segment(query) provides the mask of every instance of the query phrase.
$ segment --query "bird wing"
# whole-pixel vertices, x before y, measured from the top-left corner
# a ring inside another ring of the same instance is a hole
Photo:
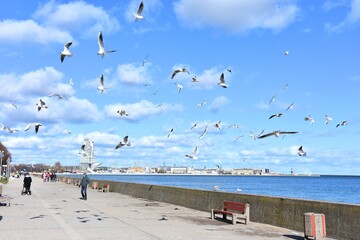
[[[46,105],[44,101],[41,99],[40,100],[40,106],[42,106]]]
[[[197,146],[196,146],[193,151],[192,154],[193,156],[196,155],[198,147],[197,149]]]
[[[64,51],[67,50],[69,50],[69,48],[72,44],[72,42],[69,42],[65,44],[64,47]]]
[[[295,134],[299,132],[296,131],[280,131],[279,134]]]
[[[32,126],[33,128],[34,123],[30,123],[25,127],[24,131],[28,131]]]
[[[177,69],[173,71],[175,72],[172,73],[171,79],[173,79],[178,72],[179,72],[181,71]]]
[[[144,8],[144,4],[143,1],[142,1],[139,6],[137,13],[137,15],[141,16],[139,15],[141,15]]]
[[[220,83],[225,83],[224,74],[223,72],[220,77]]]
[[[61,62],[63,62],[65,57],[65,55],[61,53],[60,56]]]
[[[103,88],[104,84],[104,80],[103,73],[100,78],[100,84]]]
[[[274,132],[272,132],[270,133],[258,136],[257,138],[264,138],[274,135]]]
[[[123,138],[123,142],[126,144],[128,141],[128,136],[126,136]]]
[[[36,124],[35,127],[35,133],[38,133],[39,128],[41,125],[40,124]]]
[[[104,50],[103,38],[102,33],[100,30],[98,37],[98,42],[99,48],[100,50]]]
[[[199,139],[200,137],[200,139],[204,137],[204,135],[207,133],[208,127],[207,125],[205,129],[203,132],[200,136]]]

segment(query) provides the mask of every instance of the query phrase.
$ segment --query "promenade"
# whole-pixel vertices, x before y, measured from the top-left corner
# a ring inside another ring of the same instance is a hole
[[[31,188],[32,196],[21,195],[23,177],[19,179],[11,179],[8,184],[3,185],[3,193],[11,197],[11,207],[0,206],[0,239],[32,239],[36,240],[47,239],[74,239],[78,240],[87,239],[151,239],[171,240],[178,239],[242,239],[246,240],[253,239],[303,239],[303,233],[259,223],[251,222],[247,225],[239,223],[234,225],[217,220],[211,220],[209,212],[204,212],[165,203],[136,198],[112,192],[104,193],[88,188],[88,201],[80,200],[80,188],[76,186],[57,182],[43,182],[39,177],[32,177],[33,181]]]

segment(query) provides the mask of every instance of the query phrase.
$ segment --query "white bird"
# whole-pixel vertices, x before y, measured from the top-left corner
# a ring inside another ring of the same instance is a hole
[[[105,57],[103,56],[107,55],[107,53],[115,52],[118,50],[105,50],[103,40],[102,32],[100,31],[98,35],[98,40],[99,50],[97,54],[101,56],[101,57]]]
[[[326,115],[325,116],[325,124],[327,124],[333,120],[330,116]]]
[[[48,107],[45,102],[41,99],[40,98],[39,103],[36,103],[36,104],[38,108],[38,112],[43,108],[48,108]]]
[[[196,145],[191,155],[187,155],[186,153],[185,157],[191,158],[195,160],[198,160],[198,157],[196,155],[198,149]]]
[[[201,139],[205,136],[208,130],[208,126],[206,126],[203,132],[199,137]]]
[[[221,188],[217,185],[214,185],[213,188],[216,192],[217,191]]]
[[[169,136],[172,135],[173,131],[173,127],[169,132],[167,136],[167,138],[171,137]]]
[[[262,135],[265,130],[261,130],[263,131],[261,133],[256,135],[257,134],[255,134],[251,131],[249,131],[250,133],[251,138],[254,140],[255,140],[260,136]]]
[[[226,72],[232,73],[232,70],[229,68],[225,70],[228,71]]]
[[[228,126],[228,128],[239,128],[239,125],[235,124]]]
[[[224,74],[223,72],[220,77],[220,83],[219,81],[218,85],[224,88],[227,88],[229,86],[225,83]]]
[[[294,103],[291,103],[286,109],[286,111],[293,108]]]
[[[348,124],[347,121],[342,121],[342,122],[336,125],[336,128],[340,126],[344,126]]]
[[[120,116],[126,115],[124,116],[128,116],[128,114],[125,110],[121,109],[122,110],[119,110],[116,112],[120,114]]]
[[[60,100],[65,98],[69,100],[71,100],[71,98],[66,95],[62,95],[55,93],[56,94],[52,94],[47,97],[56,97]]]
[[[269,119],[271,119],[275,117],[280,117],[284,114],[280,113],[276,113],[278,114],[274,114],[269,117]]]
[[[180,93],[183,88],[184,87],[180,84],[178,83],[174,83],[177,85],[178,93]]]
[[[287,90],[288,86],[288,84],[287,84],[280,90],[283,91]]]
[[[303,150],[303,146],[300,146],[298,150],[298,155],[301,156],[306,156],[306,152]]]
[[[308,121],[312,124],[316,121],[309,115],[308,116],[303,118],[305,119],[303,120]]]
[[[72,131],[68,130],[64,130],[65,135],[66,134],[70,134],[68,135],[72,134]]]
[[[143,66],[145,66],[145,64],[147,61],[147,59],[149,55],[147,55],[144,59],[142,65]]]
[[[97,88],[102,94],[104,92],[106,88],[104,86],[104,80],[103,73],[100,77],[100,84]]]
[[[174,70],[172,74],[171,79],[172,79],[178,74],[176,73],[184,72],[188,73],[190,76],[190,74],[186,68],[179,68],[175,70]]]
[[[232,142],[234,142],[238,141],[242,136],[243,138],[243,135],[239,136]]]
[[[141,20],[145,17],[143,15],[142,17],[142,12],[144,8],[144,4],[143,1],[142,1],[139,6],[138,9],[137,13],[134,13],[135,21]]]
[[[193,78],[192,76],[192,82],[195,83],[199,82],[196,77],[195,75]]]
[[[275,101],[276,95],[274,95],[269,102],[269,105],[273,102]]]
[[[73,86],[74,84],[72,78],[70,78],[69,83],[70,86]]]
[[[201,108],[203,105],[207,103],[207,100],[206,99],[204,100],[200,103],[199,102],[196,106],[197,108]]]
[[[131,146],[131,144],[132,143],[128,142],[128,136],[125,136],[122,141],[119,142],[117,146],[116,144],[115,150],[120,148],[124,146]]]
[[[288,50],[284,52],[284,55],[287,56],[289,55],[289,50]]]
[[[20,130],[16,129],[11,129],[11,128],[7,126],[2,123],[0,123],[1,128],[0,129],[0,130],[4,130],[5,131],[6,130],[10,133],[18,132]]]
[[[221,128],[220,123],[221,125],[221,120],[220,120],[212,126],[214,126],[214,127],[219,129],[220,131]]]
[[[38,133],[40,126],[44,126],[40,123],[30,123],[25,127],[24,131],[28,131],[30,128],[34,127],[35,131],[35,133]]]
[[[282,134],[294,134],[299,133],[294,131],[288,132],[290,131],[285,131],[275,130],[277,131],[273,131],[273,132],[258,136],[259,140],[261,138],[265,138],[271,136],[279,137]]]
[[[60,51],[60,56],[61,62],[63,62],[65,57],[71,57],[72,55],[71,51],[69,49],[70,45],[71,47],[72,42],[69,42],[65,44],[64,47],[64,49],[61,53]]]

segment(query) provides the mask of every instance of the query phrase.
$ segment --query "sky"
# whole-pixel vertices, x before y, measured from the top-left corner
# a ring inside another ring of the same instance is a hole
[[[280,173],[302,173],[360,175],[360,113],[357,105],[360,101],[360,0],[299,1],[295,0],[226,0],[222,1],[204,0],[144,0],[143,20],[135,21],[134,15],[141,1],[71,1],[15,0],[3,2],[0,17],[0,121],[3,126],[19,130],[11,133],[5,129],[0,131],[0,141],[11,151],[13,164],[25,163],[32,164],[41,163],[53,165],[58,160],[63,165],[78,165],[81,147],[86,137],[94,142],[96,160],[104,166],[117,168],[133,166],[154,167],[164,164],[168,166],[191,166],[195,168],[216,168],[218,164],[222,169],[241,168],[267,169]],[[277,130],[297,133],[253,139],[249,132],[263,135]],[[98,33],[102,32],[105,50],[114,50],[103,57],[98,54]],[[60,54],[67,42],[73,42],[69,49],[73,53],[61,63]],[[42,123],[37,134],[33,129],[23,131],[29,123]],[[131,146],[115,147],[127,135]],[[37,104],[41,98],[48,106],[38,111]],[[173,70],[184,67],[188,72],[179,72],[171,79]],[[105,90],[102,94],[98,89],[103,74]],[[196,148],[197,160],[186,157]],[[219,85],[222,72],[228,88]],[[298,156],[298,149],[301,145],[307,156]],[[117,110],[125,110],[129,116],[120,116]],[[325,125],[325,115],[331,116],[332,121]],[[312,123],[303,119],[309,115],[314,119]],[[204,137],[199,138],[207,126],[208,131]],[[347,125],[335,127],[343,121],[347,121]],[[59,99],[52,94],[59,94],[66,97]],[[282,112],[282,117],[269,117]],[[213,126],[220,120],[220,129]],[[179,93],[177,83],[183,87]],[[192,82],[194,76],[198,82]]]

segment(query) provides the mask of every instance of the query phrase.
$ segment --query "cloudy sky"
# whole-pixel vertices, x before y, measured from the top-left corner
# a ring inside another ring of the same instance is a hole
[[[11,151],[14,163],[38,163],[53,164],[58,160],[64,165],[78,165],[81,145],[86,137],[94,141],[96,161],[110,167],[174,165],[213,168],[220,164],[222,168],[267,168],[278,173],[289,173],[291,169],[298,173],[343,174],[360,174],[359,136],[360,132],[359,92],[360,86],[360,0],[297,1],[293,0],[228,0],[224,1],[202,0],[144,0],[143,20],[133,20],[141,1],[50,1],[36,0],[20,1],[14,0],[3,3],[0,18],[0,81],[1,85],[0,104],[0,122],[11,129],[18,129],[11,134],[7,129],[0,131],[0,140]],[[266,134],[277,130],[299,132],[294,134],[274,136],[253,140],[250,133],[259,134]],[[118,50],[103,57],[97,55],[99,30],[103,35],[105,50]],[[72,56],[60,61],[60,53],[70,40]],[[43,125],[36,135],[34,128],[24,131],[28,123],[39,123]],[[129,136],[130,145],[114,150],[124,136]],[[100,75],[104,76],[105,91],[101,93],[98,89]],[[192,152],[198,146],[197,161],[184,156]],[[36,104],[42,99],[49,108],[38,111]],[[185,67],[189,73],[181,72],[171,79],[173,70]],[[218,86],[222,72],[228,88]],[[297,150],[302,145],[307,156],[299,156]],[[68,96],[61,99],[50,97],[53,93]],[[207,126],[208,130],[204,138],[198,138]],[[126,110],[128,116],[118,114],[117,110]],[[314,119],[313,123],[303,120],[309,115]],[[325,115],[334,119],[325,125]],[[347,121],[348,125],[335,127],[343,121]],[[268,117],[281,112],[282,117]],[[178,91],[177,84],[183,85],[182,91]],[[220,129],[213,127],[220,120]],[[194,76],[199,82],[192,82]],[[74,84],[68,84],[71,78]]]

